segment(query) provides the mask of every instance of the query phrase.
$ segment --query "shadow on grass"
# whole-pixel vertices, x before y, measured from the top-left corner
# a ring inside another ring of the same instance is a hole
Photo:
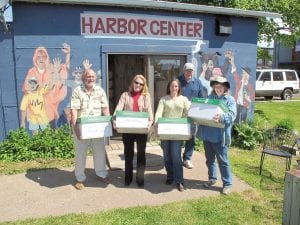
[[[263,170],[262,173],[260,180],[260,187],[262,190],[266,190],[279,191],[279,192],[283,191],[284,181],[284,177],[282,177],[274,176],[272,172],[268,170]]]

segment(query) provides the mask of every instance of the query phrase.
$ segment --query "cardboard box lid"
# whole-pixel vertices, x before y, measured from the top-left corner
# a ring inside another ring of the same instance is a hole
[[[225,112],[228,112],[229,110],[227,106],[221,101],[217,99],[200,98],[193,97],[191,102],[194,103],[204,104],[208,104],[218,106]]]
[[[160,117],[162,118],[158,118],[158,123],[163,124],[161,123],[166,123],[181,124],[185,124],[190,123],[192,122],[191,118],[185,118],[187,117],[181,118],[168,118]]]
[[[117,111],[116,114],[117,117],[129,117],[144,118],[149,118],[149,113],[147,112],[142,112],[126,111]]]
[[[95,116],[91,117],[81,117],[77,119],[76,123],[79,124],[95,123],[99,123],[110,122],[112,117],[110,116]]]

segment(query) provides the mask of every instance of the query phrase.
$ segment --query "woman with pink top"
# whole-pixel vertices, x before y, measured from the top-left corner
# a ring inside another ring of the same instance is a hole
[[[136,75],[132,80],[128,90],[130,91],[122,93],[122,94],[116,107],[114,115],[116,115],[116,112],[120,110],[128,111],[141,112],[149,112],[148,126],[149,130],[152,125],[153,121],[153,114],[151,104],[151,100],[150,95],[148,90],[146,78],[142,75]],[[144,187],[144,178],[145,168],[146,162],[145,153],[147,138],[147,134],[123,133],[122,138],[124,146],[125,166],[125,186],[129,186],[131,184],[133,177],[133,168],[134,146],[135,141],[137,145],[137,163],[136,178],[136,182],[139,187]],[[115,128],[115,122],[114,125]]]

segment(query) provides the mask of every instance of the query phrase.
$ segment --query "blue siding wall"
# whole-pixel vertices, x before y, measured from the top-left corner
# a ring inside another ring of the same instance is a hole
[[[13,48],[13,33],[3,33],[1,30],[0,35],[0,69],[0,110],[1,108],[0,115],[0,140],[4,140],[10,130],[18,128],[19,124],[18,108],[18,104],[16,90],[16,84],[14,67]]]
[[[45,46],[51,59],[58,57],[64,62],[65,56],[61,49],[63,43],[68,43],[71,47],[71,59],[70,72],[74,71],[75,67],[82,64],[82,60],[86,58],[90,60],[96,70],[100,69],[103,77],[103,87],[106,87],[106,57],[108,53],[126,53],[130,52],[141,53],[165,54],[170,53],[187,55],[189,61],[198,62],[197,66],[198,76],[201,70],[201,57],[198,53],[194,51],[197,46],[197,40],[175,40],[127,38],[86,38],[80,35],[80,14],[86,11],[95,12],[130,13],[164,16],[172,16],[198,18],[204,22],[203,44],[200,49],[203,54],[217,52],[222,53],[218,58],[219,65],[224,65],[226,60],[224,56],[224,52],[229,50],[235,54],[235,59],[237,66],[238,73],[241,74],[241,67],[248,66],[252,71],[250,81],[255,86],[255,79],[257,32],[257,20],[248,18],[231,17],[232,27],[232,34],[228,36],[215,36],[215,15],[198,14],[188,13],[178,13],[162,11],[138,10],[131,10],[123,8],[79,5],[30,4],[15,2],[13,6],[14,24],[13,23],[14,35],[12,36],[0,34],[1,41],[0,45],[1,49],[0,55],[1,59],[0,64],[1,97],[0,108],[1,106],[0,125],[1,130],[0,137],[2,140],[9,130],[19,127],[19,104],[24,94],[22,90],[24,79],[28,71],[33,65],[32,59],[35,49],[40,46]],[[67,104],[66,99],[60,106],[60,112]],[[229,74],[228,79],[231,79],[233,90],[235,86],[233,78]],[[253,114],[253,106],[250,112]]]

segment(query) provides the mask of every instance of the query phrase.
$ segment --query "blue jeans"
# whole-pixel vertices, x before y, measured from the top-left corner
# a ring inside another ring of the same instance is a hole
[[[195,144],[195,135],[193,135],[191,139],[186,141],[185,142],[185,149],[183,155],[183,160],[191,160],[194,150]]]
[[[216,157],[219,165],[219,169],[221,174],[221,178],[223,183],[223,187],[231,186],[232,184],[232,176],[229,163],[228,156],[228,147],[229,146],[225,145],[223,147],[221,142],[217,143],[213,143],[205,141],[204,142],[204,147],[206,159],[206,164],[208,168],[208,176],[209,180],[217,180],[217,176],[216,159]]]
[[[172,140],[162,140],[161,142],[161,146],[163,150],[164,162],[167,174],[167,179],[174,180],[176,184],[177,183],[183,183],[183,169],[181,157],[181,147],[182,141]]]

